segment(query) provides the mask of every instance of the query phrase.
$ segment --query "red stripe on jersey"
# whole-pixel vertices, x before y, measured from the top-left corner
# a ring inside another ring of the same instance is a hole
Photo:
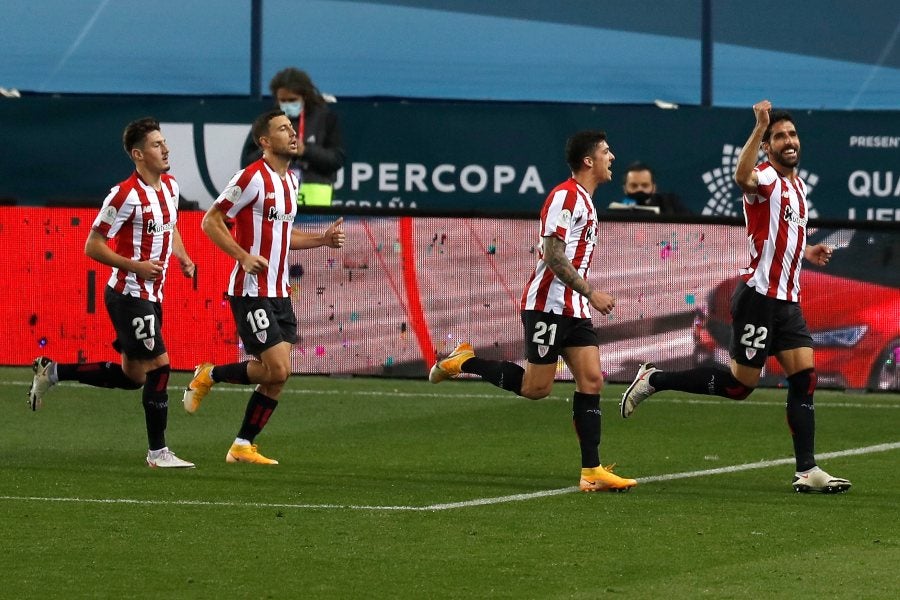
[[[280,295],[281,291],[281,284],[288,261],[288,255],[290,248],[291,232],[292,224],[287,221],[275,221],[273,226],[280,226],[282,243],[281,253],[281,257],[276,278],[276,295]],[[289,175],[281,180],[283,196],[285,200],[285,214],[292,212],[292,196],[287,179]]]
[[[162,224],[167,224],[172,221],[165,192],[162,188],[155,193],[162,217]],[[172,241],[173,231],[166,229],[163,234],[159,256],[164,257],[169,256],[170,248]],[[153,285],[153,292],[155,297],[160,297],[163,285],[165,281],[168,261],[165,262],[161,276],[154,280]],[[148,235],[152,243],[153,237],[154,236]],[[145,224],[145,233],[148,227]]]
[[[272,252],[273,228],[281,223],[276,221],[269,222],[268,217],[269,211],[276,209],[276,203],[274,195],[274,186],[270,177],[263,177],[262,181],[264,185],[263,200],[262,221],[260,235],[259,254],[268,260],[271,268],[273,261]],[[268,287],[267,270],[257,275],[257,280],[260,296],[269,296]]]
[[[546,307],[547,300],[549,293],[551,284],[555,276],[549,268],[546,268],[542,274],[538,291],[536,297],[534,310],[543,311]]]
[[[783,261],[779,257],[784,257],[788,243],[789,223],[783,218],[786,206],[789,206],[789,199],[783,198],[787,192],[788,183],[784,177],[779,177],[779,185],[773,194],[769,195],[770,209],[769,214],[777,220],[777,232],[775,240],[775,258],[772,262],[768,277],[770,283],[767,295],[772,296],[777,295],[780,280],[784,267]]]
[[[790,266],[789,275],[787,285],[787,296],[790,300],[796,293],[799,301],[799,293],[795,291],[795,283],[798,277],[799,264],[804,252],[805,240],[805,227],[799,226],[798,233]],[[791,184],[799,201],[799,215],[800,219],[806,218],[806,203],[802,200],[805,197],[800,188],[799,183],[796,179]]]
[[[251,204],[236,215],[233,233],[236,243],[248,252],[252,246],[254,239],[254,224],[253,220],[254,212]],[[246,167],[235,184],[243,190],[247,187],[254,176],[259,172],[262,165],[261,160]],[[242,296],[245,283],[246,274],[239,263],[235,268],[234,281],[234,288],[228,291],[238,297]],[[235,204],[227,199],[218,200],[221,210],[227,213]]]

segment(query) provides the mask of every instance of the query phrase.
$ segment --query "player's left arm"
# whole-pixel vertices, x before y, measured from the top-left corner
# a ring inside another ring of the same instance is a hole
[[[296,228],[291,229],[290,250],[317,248],[321,246],[327,246],[333,248],[341,248],[345,242],[346,236],[342,227],[343,217],[339,217],[322,234],[315,234],[303,232]]]
[[[820,242],[819,244],[806,246],[804,253],[804,258],[811,263],[818,266],[823,266],[827,265],[833,252],[833,248]]]
[[[604,315],[609,314],[615,306],[615,299],[608,293],[598,290],[594,290],[590,284],[580,275],[565,254],[565,242],[554,236],[545,236],[543,240],[543,260],[558,279],[565,285],[574,291],[588,298],[590,304]]]
[[[179,262],[181,270],[185,277],[189,278],[193,277],[196,269],[196,266],[189,256],[184,245],[179,231],[176,226],[173,230],[173,253]]]

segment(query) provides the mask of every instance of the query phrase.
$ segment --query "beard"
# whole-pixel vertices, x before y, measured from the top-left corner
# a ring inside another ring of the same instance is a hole
[[[771,158],[778,164],[781,166],[789,168],[795,168],[799,164],[800,154],[799,149],[796,149],[796,154],[792,157],[784,157],[784,149],[781,153],[773,154]]]

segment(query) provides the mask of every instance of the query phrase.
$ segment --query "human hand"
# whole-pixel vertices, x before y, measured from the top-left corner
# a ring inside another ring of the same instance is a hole
[[[326,230],[323,235],[324,244],[333,248],[341,248],[345,242],[346,236],[342,228],[343,217],[339,217]]]
[[[590,304],[604,315],[610,314],[614,308],[616,303],[614,297],[610,294],[596,290],[591,293],[589,300]]]
[[[821,243],[813,246],[807,246],[805,252],[805,258],[814,265],[821,266],[826,266],[830,261],[834,249],[825,244]]]
[[[768,100],[763,100],[753,105],[753,109],[755,114],[758,126],[764,127],[768,127],[771,108],[772,110],[772,103]]]
[[[183,260],[179,260],[180,264],[181,270],[184,276],[188,278],[193,278],[196,268],[196,266],[191,259],[188,257]]]
[[[144,261],[138,262],[134,271],[139,278],[149,281],[154,281],[163,273],[163,261],[153,259]]]
[[[269,265],[267,259],[261,256],[253,255],[249,254],[241,260],[241,266],[246,273],[255,275],[263,272],[267,270]]]

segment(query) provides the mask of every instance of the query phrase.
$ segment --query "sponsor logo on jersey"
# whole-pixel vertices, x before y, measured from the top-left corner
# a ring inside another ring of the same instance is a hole
[[[147,233],[152,235],[162,233],[173,230],[176,226],[176,222],[174,221],[168,223],[158,224],[152,219],[147,221]]]
[[[291,213],[283,213],[278,211],[276,207],[270,207],[268,212],[267,219],[270,221],[293,221],[295,216]]]
[[[790,223],[797,225],[801,227],[806,227],[808,221],[808,217],[801,217],[790,205],[786,205],[784,213],[784,220]]]

